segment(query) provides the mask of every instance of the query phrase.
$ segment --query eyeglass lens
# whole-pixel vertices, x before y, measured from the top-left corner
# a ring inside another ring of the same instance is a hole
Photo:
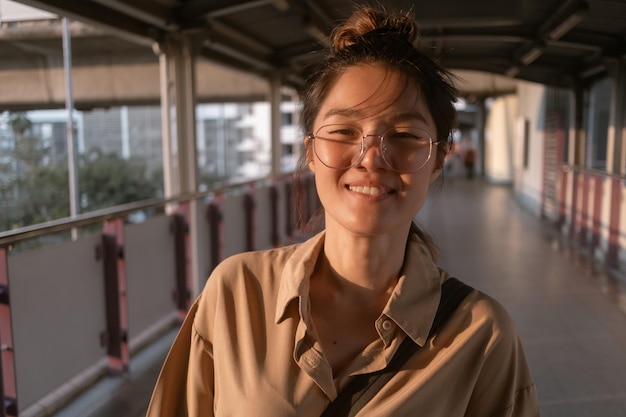
[[[382,135],[365,135],[358,129],[349,125],[327,125],[321,127],[314,136],[313,148],[315,153],[323,164],[331,168],[340,169],[347,169],[357,164],[365,153],[372,147],[378,147],[385,162],[392,169],[399,172],[411,172],[416,171],[423,167],[429,160],[432,152],[432,140],[424,130],[413,127],[395,127],[387,131]]]

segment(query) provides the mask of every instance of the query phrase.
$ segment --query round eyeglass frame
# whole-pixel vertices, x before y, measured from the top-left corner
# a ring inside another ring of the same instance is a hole
[[[441,141],[434,141],[424,129],[412,128],[423,132],[429,140],[429,145],[428,156],[420,166],[414,169],[406,170],[401,170],[394,168],[390,161],[387,159],[384,139],[387,134],[392,131],[398,129],[397,127],[390,128],[381,135],[373,134],[365,134],[358,128],[346,124],[346,126],[358,131],[361,138],[361,145],[358,155],[355,155],[356,159],[349,165],[341,167],[336,167],[328,164],[318,153],[315,146],[316,139],[330,140],[318,135],[321,130],[330,126],[342,126],[342,124],[324,125],[317,129],[316,134],[309,134],[308,137],[313,143],[311,145],[315,154],[321,163],[325,166],[332,169],[345,170],[349,169],[359,164],[371,146],[366,146],[365,141],[368,137],[375,137],[379,138],[378,142],[378,148],[384,162],[388,168],[395,172],[402,173],[411,173],[416,172],[423,168],[432,158],[434,145],[438,145]]]

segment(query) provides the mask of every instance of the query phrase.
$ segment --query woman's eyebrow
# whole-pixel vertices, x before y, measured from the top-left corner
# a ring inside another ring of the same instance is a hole
[[[398,121],[404,122],[405,121],[417,121],[425,123],[428,123],[427,118],[423,113],[419,112],[408,112],[404,113],[401,113],[394,115],[392,119],[397,122]]]
[[[360,110],[355,108],[334,108],[327,111],[324,115],[324,119],[335,116],[352,117],[363,117],[364,113]]]
[[[359,119],[367,117],[367,114],[362,110],[355,108],[334,108],[328,110],[324,115],[323,120],[331,117],[338,116],[349,118],[359,118]],[[405,112],[393,114],[391,118],[392,122],[403,122],[416,121],[424,123],[428,123],[427,117],[421,112],[409,111],[411,112]]]

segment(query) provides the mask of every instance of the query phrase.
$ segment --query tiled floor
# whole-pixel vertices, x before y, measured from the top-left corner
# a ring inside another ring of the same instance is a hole
[[[490,186],[476,180],[447,179],[441,187],[436,185],[419,217],[420,223],[433,235],[441,250],[440,262],[449,272],[499,300],[510,312],[517,325],[539,392],[543,417],[626,417],[626,294],[622,279],[615,280],[593,272],[586,262],[548,236],[545,225],[535,216],[521,209],[515,202],[510,187]],[[143,415],[154,380],[171,339],[172,334],[133,361],[129,376],[102,384],[86,394],[56,416],[61,417],[138,417]]]
[[[447,181],[441,190],[434,192],[419,217],[420,221],[434,236],[442,251],[440,262],[449,272],[498,299],[510,312],[517,325],[539,392],[543,417],[611,417],[626,416],[626,292],[623,279],[612,279],[602,274],[593,272],[586,261],[554,240],[545,229],[548,225],[523,209],[513,199],[510,187],[484,186],[481,182]]]

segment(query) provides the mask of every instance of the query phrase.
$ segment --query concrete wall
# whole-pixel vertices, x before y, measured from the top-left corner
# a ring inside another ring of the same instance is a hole
[[[525,82],[519,82],[517,95],[518,103],[518,109],[515,124],[515,133],[513,158],[514,174],[514,186],[517,198],[523,205],[534,213],[540,216],[541,208],[541,199],[543,175],[544,129],[545,99],[546,89],[543,85]],[[525,146],[525,139],[528,143]]]
[[[495,99],[491,101],[490,108],[485,125],[485,176],[487,180],[493,183],[504,184],[511,184],[513,181],[514,170],[513,169],[513,155],[515,135],[515,121],[517,112],[518,102],[517,97],[513,95],[506,95]]]

